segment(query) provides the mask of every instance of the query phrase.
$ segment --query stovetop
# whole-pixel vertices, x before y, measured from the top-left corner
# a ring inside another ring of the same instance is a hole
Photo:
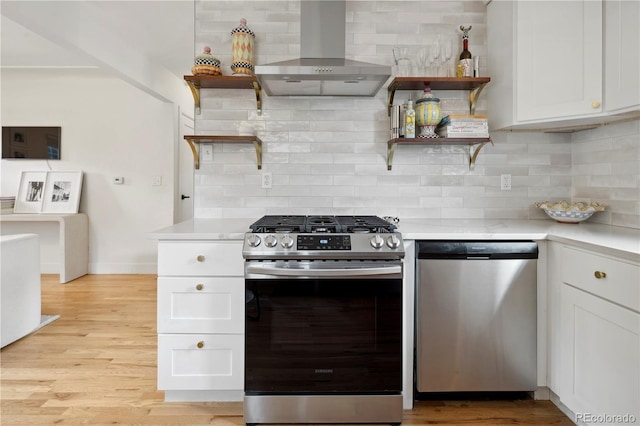
[[[329,215],[307,216],[302,215],[286,216],[268,216],[261,218],[250,226],[251,231],[246,234],[243,249],[243,258],[250,260],[261,260],[320,259],[324,260],[337,259],[363,260],[370,259],[399,259],[404,257],[404,248],[401,235],[396,229],[396,225],[376,216],[333,216]]]
[[[255,233],[292,233],[296,232],[305,233],[390,233],[397,229],[395,225],[377,216],[339,216],[323,215],[305,216],[301,215],[287,216],[272,216],[266,215],[250,226],[251,231]]]

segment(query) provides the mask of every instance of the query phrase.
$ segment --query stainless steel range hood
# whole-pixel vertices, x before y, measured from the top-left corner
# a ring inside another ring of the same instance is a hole
[[[345,29],[346,1],[301,0],[301,58],[297,59],[255,66],[255,74],[265,92],[272,96],[375,96],[380,89],[391,75],[391,67],[345,59]]]

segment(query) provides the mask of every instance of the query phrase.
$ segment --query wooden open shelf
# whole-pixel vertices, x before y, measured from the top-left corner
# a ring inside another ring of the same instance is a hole
[[[450,77],[428,77],[395,77],[388,87],[388,114],[390,117],[393,104],[394,97],[396,90],[403,90],[422,91],[427,86],[434,90],[466,90],[470,91],[469,96],[470,114],[474,114],[478,96],[482,90],[490,81],[490,77],[482,77],[474,78],[468,77],[464,78]]]
[[[469,145],[469,168],[474,169],[476,159],[481,149],[488,143],[494,144],[490,138],[395,138],[388,141],[387,160],[387,164],[388,170],[392,170],[392,163],[395,149],[398,144],[415,145]]]
[[[257,168],[260,170],[262,166],[262,140],[255,136],[231,136],[223,135],[219,136],[205,135],[185,135],[184,138],[191,148],[194,158],[194,165],[195,169],[199,169],[199,159],[200,143],[253,143],[256,151],[257,163]]]
[[[184,79],[190,87],[194,100],[197,114],[199,114],[200,108],[200,88],[213,89],[252,89],[255,91],[258,114],[261,114],[262,108],[261,87],[255,76],[226,76],[222,75],[218,76],[208,76],[204,75],[200,76],[189,75],[185,75]]]

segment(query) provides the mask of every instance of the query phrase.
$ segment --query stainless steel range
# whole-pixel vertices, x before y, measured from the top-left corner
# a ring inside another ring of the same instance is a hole
[[[395,225],[376,216],[265,216],[252,225],[244,241],[246,310],[244,415],[246,424],[269,423],[402,423],[402,261],[404,250],[402,238]]]

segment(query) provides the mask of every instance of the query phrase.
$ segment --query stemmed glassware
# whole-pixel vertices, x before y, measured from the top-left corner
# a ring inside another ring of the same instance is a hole
[[[429,61],[432,66],[433,72],[434,70],[433,76],[438,76],[439,63],[439,59],[441,56],[441,48],[440,41],[439,37],[432,40],[429,45]]]
[[[444,38],[443,45],[444,54],[443,57],[443,66],[446,72],[445,75],[446,77],[450,77],[452,73],[451,72],[451,67],[449,63],[453,55],[453,39],[449,36]]]
[[[418,73],[421,77],[427,75],[427,65],[429,62],[429,52],[427,48],[423,46],[418,49],[416,57],[418,69]]]

